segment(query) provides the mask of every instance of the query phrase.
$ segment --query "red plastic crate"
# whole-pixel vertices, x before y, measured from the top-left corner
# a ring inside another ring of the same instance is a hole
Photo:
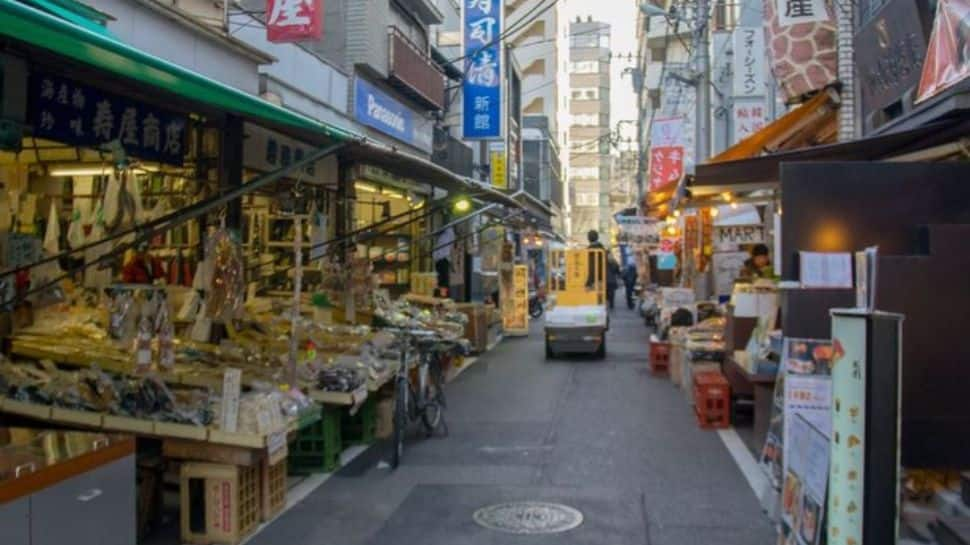
[[[694,375],[694,390],[695,412],[699,427],[706,429],[715,429],[728,428],[730,424],[730,385],[721,372],[717,371],[708,371]]]
[[[649,368],[652,374],[657,375],[666,374],[669,372],[670,358],[670,351],[671,347],[669,342],[653,341],[650,343],[649,358]]]

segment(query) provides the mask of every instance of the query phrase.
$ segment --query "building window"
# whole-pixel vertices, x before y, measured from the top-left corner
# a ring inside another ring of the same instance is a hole
[[[578,74],[594,74],[600,72],[599,62],[594,60],[595,61],[578,61],[570,62],[570,72]]]

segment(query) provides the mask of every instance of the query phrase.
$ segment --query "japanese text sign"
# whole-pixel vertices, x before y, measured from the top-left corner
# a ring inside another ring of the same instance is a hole
[[[650,191],[658,191],[670,185],[678,183],[683,174],[683,147],[679,146],[652,146],[650,154],[650,168],[649,187]]]
[[[765,92],[764,70],[765,56],[764,29],[760,27],[738,27],[733,34],[733,96],[738,97],[748,97],[763,96]]]
[[[822,21],[826,21],[830,19],[824,0],[775,0],[779,24],[782,27],[790,26],[801,23],[808,23]]]
[[[504,2],[500,0],[463,0],[462,21],[463,53],[465,57],[465,77],[462,84],[463,96],[463,134],[465,139],[502,139],[502,98],[503,78],[501,37],[503,22],[502,12]]]
[[[267,17],[266,24],[268,41],[276,43],[294,42],[319,39],[322,35],[323,11],[323,0],[267,0]]]
[[[130,155],[143,159],[181,166],[186,150],[187,116],[177,114],[124,97],[117,96],[63,77],[37,72],[30,75],[28,118],[34,129],[34,136],[76,145],[96,147],[117,140]]]
[[[752,135],[760,131],[766,124],[766,108],[763,98],[742,98],[736,99],[732,107],[732,117],[734,138],[734,142],[739,142]]]

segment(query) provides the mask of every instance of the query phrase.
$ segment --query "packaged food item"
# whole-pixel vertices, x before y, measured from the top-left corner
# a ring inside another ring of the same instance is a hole
[[[210,283],[206,291],[206,308],[209,318],[228,320],[237,318],[242,308],[245,289],[243,260],[239,246],[232,238],[229,232],[225,229],[217,229],[209,237],[206,247],[206,256],[212,263]]]

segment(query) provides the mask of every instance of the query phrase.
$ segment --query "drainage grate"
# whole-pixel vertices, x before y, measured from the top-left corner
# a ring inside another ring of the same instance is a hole
[[[497,504],[476,510],[473,516],[475,522],[486,528],[516,534],[547,534],[565,532],[580,526],[583,522],[583,516],[581,512],[571,507],[560,504],[541,502],[526,501]]]

